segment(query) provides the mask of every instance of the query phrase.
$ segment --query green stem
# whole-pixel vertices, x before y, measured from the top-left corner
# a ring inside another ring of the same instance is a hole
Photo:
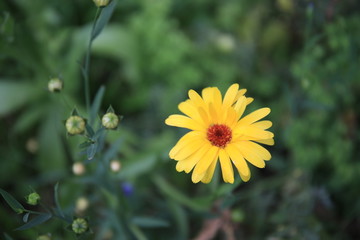
[[[89,76],[90,56],[91,48],[93,39],[93,35],[94,31],[97,21],[98,17],[99,17],[101,12],[101,8],[97,8],[97,9],[93,23],[91,33],[89,42],[86,54],[85,63],[85,65],[83,71],[84,80],[85,90],[85,98],[87,110],[88,113],[90,113],[90,95]]]

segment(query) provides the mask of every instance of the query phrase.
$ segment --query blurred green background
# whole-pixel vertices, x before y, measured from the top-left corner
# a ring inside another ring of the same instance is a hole
[[[305,0],[250,1],[237,0],[119,0],[110,22],[93,45],[90,75],[92,99],[101,85],[107,86],[101,109],[103,114],[110,104],[124,117],[120,130],[107,134],[107,146],[118,142],[115,155],[121,161],[122,169],[111,176],[112,181],[132,187],[132,194],[125,193],[132,215],[160,217],[163,221],[158,224],[140,224],[145,239],[191,239],[206,233],[205,221],[221,217],[227,224],[214,234],[215,239],[230,239],[231,234],[238,239],[360,239],[360,136],[359,132],[360,100],[360,2],[355,0],[342,1],[332,0],[309,1]],[[76,177],[71,169],[74,162],[84,162],[85,158],[79,154],[80,137],[67,138],[62,121],[66,119],[75,105],[85,115],[84,90],[80,67],[83,61],[96,8],[91,1],[25,0],[0,1],[0,187],[14,195],[22,203],[31,185],[48,205],[53,206],[53,186],[60,181],[60,198],[63,208],[70,212],[75,212],[77,199],[84,195],[91,204],[84,214],[89,216],[94,233],[89,239],[122,239],[110,212],[111,207],[116,207],[117,198],[102,192],[97,184],[94,161],[86,164],[86,174]],[[164,119],[170,114],[178,112],[176,104],[186,99],[188,89],[200,90],[208,86],[217,86],[224,92],[233,82],[248,90],[247,95],[255,98],[249,110],[267,106],[273,110],[268,118],[274,122],[271,129],[275,134],[275,146],[268,148],[274,157],[264,169],[251,168],[253,177],[229,193],[216,177],[211,185],[191,184],[190,175],[175,172],[175,162],[168,159],[168,152],[184,131],[165,126]],[[53,221],[23,232],[12,231],[23,222],[1,199],[0,204],[0,234],[6,233],[14,239],[35,239],[39,235],[51,232],[53,239],[73,239],[72,233],[66,232],[64,223]],[[50,77],[60,77],[64,80],[65,87],[61,95],[47,92],[47,83]],[[140,239],[129,234],[127,239]]]

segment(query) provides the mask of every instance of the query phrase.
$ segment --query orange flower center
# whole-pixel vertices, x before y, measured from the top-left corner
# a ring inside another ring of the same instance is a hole
[[[222,124],[212,124],[207,130],[207,138],[211,143],[214,147],[215,146],[222,148],[225,148],[227,144],[231,141],[232,137],[232,133],[231,129],[227,126]]]

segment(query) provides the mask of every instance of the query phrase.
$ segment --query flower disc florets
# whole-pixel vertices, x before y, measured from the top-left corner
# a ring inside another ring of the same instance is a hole
[[[211,143],[214,147],[215,146],[222,148],[225,148],[228,143],[230,143],[230,142],[232,138],[232,133],[231,129],[227,126],[222,124],[213,124],[215,125],[211,125],[207,130],[207,138]]]
[[[85,120],[79,116],[71,116],[66,120],[66,124],[65,125],[67,130],[69,134],[73,135],[82,134],[85,130]]]

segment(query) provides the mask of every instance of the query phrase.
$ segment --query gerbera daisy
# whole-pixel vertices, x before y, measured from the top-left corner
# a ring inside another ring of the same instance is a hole
[[[220,160],[220,162],[224,182],[234,183],[234,176],[233,165],[235,166],[242,180],[246,182],[250,179],[251,174],[247,162],[259,168],[265,168],[265,161],[270,160],[272,154],[259,144],[274,145],[274,134],[266,130],[272,126],[272,122],[267,120],[258,121],[270,113],[270,108],[262,108],[242,117],[247,105],[251,103],[254,99],[245,97],[246,89],[239,89],[239,84],[233,84],[227,91],[223,99],[219,89],[215,87],[206,88],[202,90],[202,96],[193,90],[188,91],[189,99],[179,104],[178,109],[187,116],[177,114],[171,115],[165,120],[166,125],[190,129],[191,131],[184,135],[171,150],[169,154],[170,158],[178,161],[176,167],[178,172],[184,171],[188,174],[192,169],[192,182],[197,183],[200,181],[204,183],[209,183],[213,176],[218,160]]]

